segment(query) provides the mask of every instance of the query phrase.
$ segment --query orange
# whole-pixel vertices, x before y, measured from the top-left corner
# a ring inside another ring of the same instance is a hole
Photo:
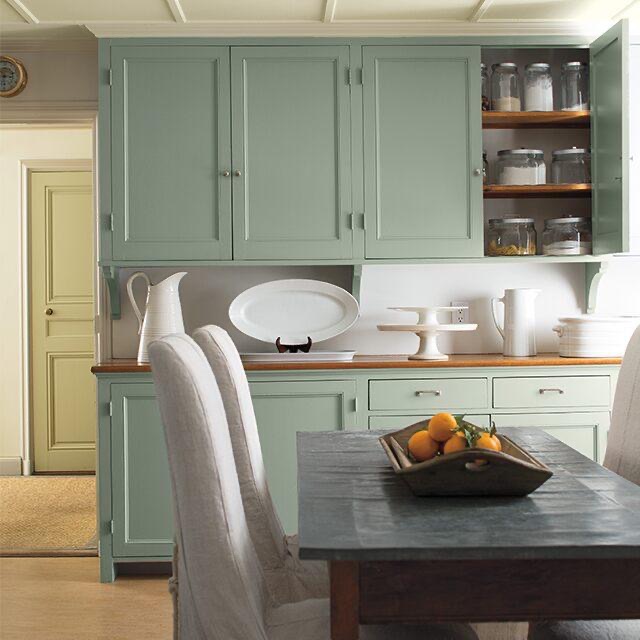
[[[455,417],[449,413],[438,413],[429,420],[428,431],[433,439],[439,442],[444,442],[448,440],[453,436],[453,432],[457,427],[457,423]]]
[[[488,432],[483,432],[478,438],[475,443],[475,447],[478,448],[496,451],[500,451],[501,447],[499,442],[495,436],[491,436]]]
[[[464,450],[467,446],[467,442],[465,437],[457,433],[444,443],[442,450],[444,454],[448,454]]]
[[[498,452],[499,451],[502,451],[502,444],[499,439],[497,435],[494,433],[495,434],[491,435],[492,440],[496,443]]]
[[[415,460],[419,462],[431,459],[437,455],[438,451],[438,442],[435,441],[426,430],[420,430],[412,435],[408,442],[408,450]]]

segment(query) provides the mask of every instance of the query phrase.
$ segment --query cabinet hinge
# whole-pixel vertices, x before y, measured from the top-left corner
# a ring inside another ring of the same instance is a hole
[[[362,228],[365,232],[366,230],[366,214],[364,213],[362,213]]]
[[[354,230],[355,228],[355,215],[353,212],[349,214],[349,221],[351,230]]]
[[[107,213],[109,214],[105,214],[105,224],[106,230],[113,232],[114,228],[113,214],[111,213]]]
[[[110,401],[108,404],[108,408],[109,416],[112,417],[113,415],[113,402]]]
[[[354,399],[354,409],[355,413],[358,413],[358,399],[356,396]]]
[[[114,520],[111,520],[109,523],[109,530],[112,535],[114,532]]]
[[[108,72],[108,83],[111,88],[112,85],[112,69],[109,69]]]
[[[352,72],[351,68],[347,68],[347,83],[350,87],[352,84]]]

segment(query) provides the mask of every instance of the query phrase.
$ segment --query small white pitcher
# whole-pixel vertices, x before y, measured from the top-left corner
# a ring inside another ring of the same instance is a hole
[[[521,288],[523,289],[507,289],[503,298],[491,298],[491,305],[492,315],[496,327],[504,341],[503,353],[507,356],[523,357],[536,355],[535,300],[541,290]],[[504,329],[500,325],[497,318],[496,307],[496,302],[503,302],[505,306],[504,323]]]
[[[136,272],[130,276],[127,282],[127,292],[139,324],[138,332],[140,339],[137,359],[138,363],[145,363],[149,361],[147,349],[152,341],[173,333],[184,333],[184,327],[179,294],[179,286],[181,279],[188,273],[184,272],[175,273],[159,283],[154,285],[144,272]],[[147,282],[147,295],[144,316],[136,304],[132,289],[133,281],[140,276]]]

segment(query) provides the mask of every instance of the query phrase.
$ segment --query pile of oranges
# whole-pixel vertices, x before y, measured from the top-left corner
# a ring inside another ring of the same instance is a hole
[[[471,448],[499,451],[503,448],[494,428],[488,431],[466,421],[462,417],[457,418],[449,413],[439,413],[431,418],[426,429],[414,433],[408,441],[408,452],[416,461],[420,462],[431,459],[438,455],[445,455]]]

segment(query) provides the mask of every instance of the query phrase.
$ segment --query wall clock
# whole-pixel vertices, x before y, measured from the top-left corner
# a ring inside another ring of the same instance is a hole
[[[26,87],[27,81],[27,72],[22,62],[10,56],[2,55],[0,58],[0,97],[12,97],[18,95]]]

